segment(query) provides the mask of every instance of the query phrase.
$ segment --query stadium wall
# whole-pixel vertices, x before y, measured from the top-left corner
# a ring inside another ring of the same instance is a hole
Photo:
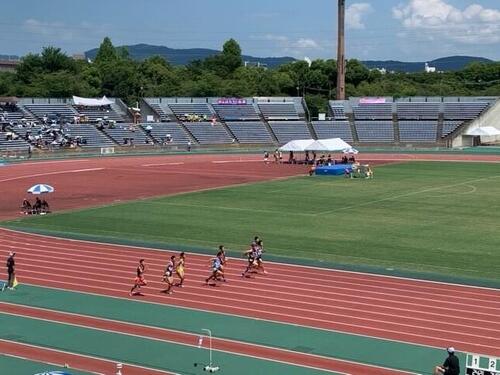
[[[452,140],[452,148],[465,147],[470,147],[474,146],[473,141],[475,137],[464,135],[470,130],[479,127],[483,127],[490,126],[500,130],[500,98],[485,112],[475,119],[467,126],[463,130],[461,134],[456,137]],[[500,137],[481,137],[482,142],[489,143],[500,143]]]

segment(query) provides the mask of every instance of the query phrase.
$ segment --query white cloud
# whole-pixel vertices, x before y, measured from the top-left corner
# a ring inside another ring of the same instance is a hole
[[[288,37],[283,35],[268,34],[263,37],[263,39],[274,43],[274,47],[278,47],[281,53],[289,54],[293,56],[298,56],[300,57],[309,52],[314,51],[323,51],[325,48],[322,43],[311,38],[301,37],[296,39],[292,39]],[[262,37],[253,37],[253,39],[262,39]]]
[[[406,4],[402,4],[392,9],[393,17],[399,20],[406,29],[414,31],[418,30],[421,34],[429,39],[438,39],[443,38],[457,42],[467,44],[491,44],[500,43],[500,10],[496,9],[487,9],[478,4],[473,4],[461,10],[447,3],[446,0],[409,0]]]
[[[346,10],[346,27],[350,29],[364,29],[365,25],[363,21],[363,18],[373,11],[373,7],[368,3],[352,3]]]

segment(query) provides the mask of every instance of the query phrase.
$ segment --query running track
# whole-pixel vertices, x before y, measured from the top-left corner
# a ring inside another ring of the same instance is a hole
[[[452,343],[463,351],[474,352],[500,356],[500,291],[496,290],[369,275],[278,264],[268,264],[269,276],[257,276],[253,279],[242,279],[239,275],[244,264],[238,260],[230,261],[227,274],[230,281],[217,288],[202,285],[207,272],[207,257],[189,254],[186,288],[176,290],[170,297],[158,293],[162,286],[153,275],[161,275],[169,253],[154,250],[67,240],[0,230],[0,251],[6,251],[12,247],[18,249],[18,262],[29,270],[29,275],[23,274],[23,282],[31,284],[116,297],[130,298],[126,295],[138,257],[145,257],[149,265],[148,273],[151,277],[144,301],[270,320],[431,346],[442,348]],[[261,348],[263,358],[285,358],[288,363],[309,363],[313,366],[348,373],[359,373],[354,366],[359,365],[297,353],[287,353],[271,348]],[[101,171],[100,167],[76,169],[67,162],[65,169],[52,172],[44,166],[39,174],[49,176],[70,174],[70,179],[77,175]],[[69,317],[45,311],[29,311],[18,306],[15,313],[42,318],[49,316],[51,320],[62,321]],[[218,348],[243,353],[252,345],[220,340],[215,343]],[[267,169],[258,173],[247,173],[246,179],[234,179],[233,183],[275,178],[276,174]],[[0,342],[0,347],[6,352],[35,350],[10,343]],[[363,374],[394,374],[399,372],[363,366]],[[176,173],[180,172],[175,162],[153,162],[148,163],[150,168],[159,168],[168,164]],[[258,301],[248,304],[248,289],[249,285],[260,297]],[[31,175],[3,179],[4,184],[17,180],[28,180],[40,177]],[[39,348],[38,355],[48,357],[56,355]],[[154,373],[149,370],[136,368],[133,374]],[[98,368],[94,365],[94,371],[110,365],[102,360]],[[1,304],[0,311],[5,312],[14,307]],[[298,170],[288,170],[280,176],[297,174]],[[54,266],[62,271],[56,276],[50,274]],[[172,332],[161,332],[167,338],[172,338]],[[100,360],[80,357],[83,362]],[[212,177],[211,172],[204,170],[205,178]],[[226,174],[230,176],[235,172],[229,167]],[[112,324],[95,320],[92,324]],[[218,180],[208,187],[220,186]],[[147,331],[146,336],[154,336],[154,332]],[[119,331],[126,331],[126,327],[120,325]],[[88,363],[80,368],[85,369],[92,365]],[[64,164],[56,163],[56,169]],[[174,335],[174,340],[183,341]]]

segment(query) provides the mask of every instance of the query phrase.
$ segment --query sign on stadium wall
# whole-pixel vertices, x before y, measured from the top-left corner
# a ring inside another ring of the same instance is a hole
[[[222,98],[217,100],[217,104],[224,105],[242,105],[247,104],[247,103],[246,99],[236,98]]]

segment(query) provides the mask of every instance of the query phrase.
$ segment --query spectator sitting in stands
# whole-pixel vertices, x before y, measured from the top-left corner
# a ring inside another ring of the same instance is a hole
[[[30,202],[25,197],[24,199],[21,207],[22,209],[24,214],[27,215],[32,213],[32,206]]]
[[[150,136],[153,129],[153,127],[152,126],[148,124],[145,129],[147,135]]]

